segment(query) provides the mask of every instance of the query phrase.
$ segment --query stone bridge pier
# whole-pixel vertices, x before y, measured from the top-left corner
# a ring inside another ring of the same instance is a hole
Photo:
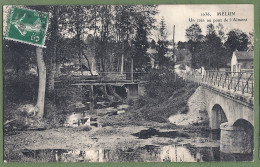
[[[222,90],[212,87],[206,85],[202,85],[202,94],[204,95],[205,103],[205,109],[208,113],[210,122],[211,129],[220,129],[220,151],[226,153],[232,153],[247,154],[252,153],[254,148],[253,144],[254,118],[253,101],[253,97],[242,95],[232,92],[226,90]]]

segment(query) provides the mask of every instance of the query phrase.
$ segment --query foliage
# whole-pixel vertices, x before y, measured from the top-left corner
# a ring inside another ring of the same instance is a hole
[[[157,46],[156,48],[157,50],[156,59],[159,63],[160,68],[161,67],[169,65],[170,58],[165,56],[168,50],[168,48],[167,48],[169,44],[169,42],[168,41],[160,40],[157,42]]]
[[[4,121],[15,119],[15,123],[13,126],[21,128],[29,125],[27,120],[30,120],[32,124],[37,122],[37,120],[23,112],[19,111],[19,107],[25,104],[36,104],[37,91],[38,87],[37,76],[30,74],[24,74],[20,73],[16,75],[5,75],[5,80],[7,84],[4,85]],[[44,118],[42,123],[48,128],[52,128],[55,127],[60,126],[61,122],[59,121],[64,121],[66,113],[74,111],[76,109],[71,105],[77,102],[82,101],[83,97],[82,91],[77,88],[69,87],[69,82],[73,82],[70,80],[63,80],[60,84],[59,89],[55,89],[53,92],[49,92],[49,96],[47,98],[45,102],[45,113]]]
[[[29,74],[21,71],[18,73],[9,73],[5,72],[4,78],[5,82],[4,87],[4,98],[5,104],[12,103],[18,103],[16,104],[22,103],[28,101],[36,101],[37,94],[38,88],[37,76],[32,74]]]
[[[187,100],[188,102],[189,97],[193,94],[197,87],[193,84],[185,82],[180,78],[178,77],[175,79],[174,73],[168,70],[153,70],[148,76],[149,81],[145,87],[145,95],[132,103],[133,108],[130,109],[130,112],[136,112],[138,119],[142,119],[159,122],[164,122],[168,120],[169,116],[179,113],[184,113],[188,111]]]
[[[186,36],[189,41],[197,42],[201,40],[202,38],[202,31],[199,25],[197,24],[192,24],[191,26],[186,29]]]
[[[167,28],[164,17],[162,17],[160,23],[159,24],[160,26],[159,31],[159,35],[158,40],[161,41],[159,40],[163,41],[166,41],[167,39],[168,31],[167,33]]]
[[[32,55],[35,55],[35,51],[33,46],[25,44],[12,41],[4,40],[3,41],[3,60],[4,64],[3,65],[4,71],[11,69],[12,70],[17,74],[30,69],[30,67],[32,67],[36,65],[36,57]]]
[[[189,40],[188,43],[184,42],[178,42],[178,49],[185,49],[187,46],[192,55],[191,62],[191,68],[200,68],[202,65],[206,68],[214,68],[218,69],[222,67],[226,68],[229,61],[230,63],[232,53],[236,50],[241,51],[247,50],[249,45],[248,38],[247,34],[237,29],[231,30],[227,35],[227,40],[225,41],[224,28],[222,24],[217,25],[215,29],[213,24],[207,25],[207,35],[203,37],[201,29],[198,24],[193,24],[186,29],[186,36]]]
[[[186,46],[189,44],[186,42],[179,41],[177,44],[178,51],[179,50],[183,49],[187,49],[190,47]]]
[[[147,67],[150,60],[151,59],[147,56],[146,52],[149,46],[148,40],[147,37],[147,31],[143,28],[145,28],[143,20],[144,19],[140,19],[138,22],[138,26],[136,35],[133,42],[134,54],[133,52],[134,69],[136,69],[144,67],[144,68]]]
[[[82,102],[85,97],[84,96],[84,90],[83,92],[80,88],[71,86],[70,84],[76,81],[72,78],[63,78],[55,90],[49,98],[53,105],[55,105],[58,111],[61,112],[71,112],[75,110],[74,106],[72,105],[78,102]]]
[[[196,45],[196,50],[192,58],[193,67],[195,68],[199,68],[202,66],[209,68],[215,68],[226,67],[227,62],[230,61],[230,56],[226,50],[223,46],[223,45],[220,38],[213,32],[211,34],[207,34],[205,38],[206,40],[203,42],[199,42],[197,46]]]
[[[228,37],[226,43],[225,41],[225,46],[232,52],[236,51],[234,50],[242,51],[246,51],[247,49],[248,39],[248,35],[240,30],[238,29],[234,29],[230,31],[227,34]]]
[[[160,70],[152,70],[149,74],[147,79],[149,81],[145,88],[146,94],[148,98],[154,99],[158,100],[158,104],[159,103],[167,99],[171,96],[173,92],[177,90],[184,85],[185,85],[184,81],[181,79],[174,79],[178,76],[175,76],[174,72],[170,71],[167,69],[164,69]]]
[[[88,59],[87,53],[94,56],[97,61],[97,65],[100,71],[113,71],[115,66],[118,71],[120,62],[124,66],[123,61],[129,61],[129,57],[133,57],[136,62],[134,67],[139,68],[145,66],[150,61],[146,54],[148,46],[147,36],[151,34],[151,31],[154,27],[155,20],[154,16],[158,13],[157,9],[157,5],[91,5],[87,6],[79,5],[77,6],[27,6],[28,8],[44,12],[50,12],[50,22],[45,44],[47,48],[44,51],[44,59],[47,69],[47,83],[49,89],[46,93],[47,97],[45,111],[45,115],[47,119],[51,119],[59,115],[59,113],[68,109],[70,104],[76,101],[82,101],[82,96],[78,89],[69,87],[63,87],[66,91],[59,89],[54,89],[54,76],[60,64],[70,61],[71,58],[79,58],[84,56],[89,63]],[[8,106],[14,102],[18,105],[27,101],[32,104],[35,102],[35,94],[37,93],[38,79],[36,76],[24,76],[23,72],[37,65],[36,64],[35,47],[11,41],[4,40],[3,58],[5,71],[9,69],[15,73],[5,73],[6,78],[5,93],[5,105]],[[50,122],[56,122],[55,119]],[[91,69],[89,65],[88,63],[88,68]]]

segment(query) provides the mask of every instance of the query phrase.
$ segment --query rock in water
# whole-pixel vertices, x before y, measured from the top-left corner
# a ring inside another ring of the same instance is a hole
[[[126,109],[130,106],[126,104],[121,104],[123,105],[118,105],[118,107],[116,108],[121,109]]]
[[[68,116],[66,121],[65,124],[65,125],[70,126],[79,126],[81,124],[89,123],[90,121],[89,117],[85,116],[87,117],[82,116],[84,115],[80,113],[73,113],[73,114]]]
[[[125,110],[121,110],[117,111],[117,114],[120,114],[125,113]]]

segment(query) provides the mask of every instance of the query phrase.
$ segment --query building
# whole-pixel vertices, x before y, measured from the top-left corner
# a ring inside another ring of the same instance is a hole
[[[232,56],[231,63],[231,72],[240,72],[249,71],[253,71],[254,67],[254,52],[252,51],[235,51]]]

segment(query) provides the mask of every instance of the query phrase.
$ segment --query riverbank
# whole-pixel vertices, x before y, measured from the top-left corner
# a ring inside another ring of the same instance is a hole
[[[136,109],[134,105],[128,108],[124,113],[117,115],[106,115],[98,117],[98,121],[101,126],[88,128],[80,127],[61,127],[39,131],[40,130],[30,131],[19,131],[5,134],[4,138],[5,142],[4,146],[5,152],[5,160],[10,161],[38,161],[34,159],[29,159],[24,156],[23,150],[56,150],[60,149],[69,150],[96,150],[102,148],[126,150],[130,148],[135,149],[149,145],[157,146],[176,145],[188,145],[196,147],[219,147],[219,141],[210,139],[207,131],[201,132],[202,128],[207,129],[206,125],[202,127],[198,125],[192,124],[185,126],[173,125],[168,119],[170,116],[182,113],[184,116],[190,112],[187,111],[190,97],[196,89],[193,84],[187,84],[187,86],[174,93],[168,100],[157,106],[147,106]]]
[[[169,121],[173,124],[180,126],[199,125],[205,125],[205,126],[209,125],[209,120],[207,111],[205,109],[206,105],[205,102],[202,97],[204,96],[201,87],[198,87],[196,90],[188,100],[187,104],[188,106],[188,112],[185,114],[179,113],[175,115],[173,115],[169,117]]]

